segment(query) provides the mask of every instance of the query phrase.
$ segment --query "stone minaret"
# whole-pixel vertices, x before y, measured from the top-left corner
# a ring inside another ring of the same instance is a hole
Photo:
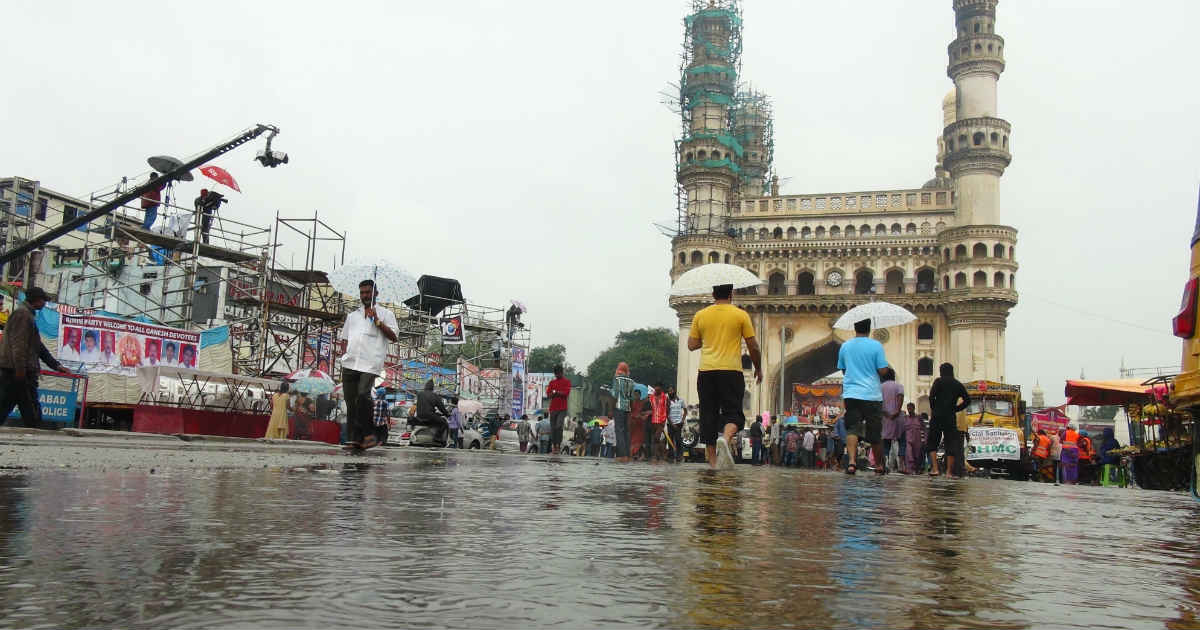
[[[954,180],[957,212],[957,225],[938,234],[943,257],[939,268],[950,335],[950,358],[960,379],[1005,380],[1005,325],[1008,312],[1016,304],[1015,279],[1016,270],[1015,253],[1016,229],[1000,224],[999,180],[1012,159],[1009,150],[1010,123],[997,117],[997,82],[1005,67],[1003,54],[1004,40],[994,32],[997,0],[953,0],[957,37],[948,47],[948,74],[955,84],[955,118],[943,129],[944,167]]]
[[[684,45],[680,83],[681,138],[677,142],[677,192],[679,208],[679,224],[672,244],[671,281],[689,269],[711,262],[731,263],[737,245],[729,232],[728,222],[745,154],[741,143],[733,136],[732,111],[736,103],[738,74],[740,64],[742,19],[737,0],[693,0],[691,13],[684,18]],[[712,298],[698,297],[671,300],[680,321],[678,393],[687,401],[698,400],[693,391],[698,358],[686,348],[692,315]]]

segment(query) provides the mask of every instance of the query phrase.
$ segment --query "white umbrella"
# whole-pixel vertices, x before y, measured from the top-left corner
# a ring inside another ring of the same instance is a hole
[[[378,292],[377,301],[384,303],[399,304],[419,293],[416,280],[413,276],[399,267],[383,261],[377,262],[359,262],[343,265],[331,271],[328,275],[331,286],[340,293],[352,296],[359,295],[359,282],[369,279],[374,280]]]
[[[903,325],[916,320],[916,316],[903,307],[887,302],[871,302],[853,307],[841,316],[834,324],[834,329],[853,330],[856,322],[864,320],[871,320],[872,330],[877,329]]]
[[[710,263],[690,270],[681,275],[672,286],[670,292],[671,296],[681,296],[711,294],[713,287],[724,285],[732,285],[736,289],[755,287],[762,284],[761,280],[753,273],[740,266],[721,263]]]

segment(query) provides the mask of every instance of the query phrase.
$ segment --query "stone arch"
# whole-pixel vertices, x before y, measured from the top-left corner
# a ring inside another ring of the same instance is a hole
[[[886,271],[885,276],[885,293],[890,294],[904,294],[904,270],[898,267],[894,267]]]
[[[849,225],[845,227],[844,233],[846,238],[854,238],[856,235],[856,229],[853,225]]]
[[[994,275],[993,286],[997,288],[1005,288],[1005,273],[998,271]]]
[[[939,232],[945,229],[946,225],[947,224],[943,221],[938,221],[935,227],[935,232]]]
[[[958,244],[955,249],[955,254],[954,258],[957,260],[967,259],[967,247],[963,244]]]
[[[893,223],[890,229],[890,233],[893,235],[899,235],[903,233],[903,228],[900,223]]]
[[[724,259],[724,263],[726,264],[730,264],[731,262],[731,255],[729,254],[725,254]]]
[[[951,252],[950,248],[946,247],[944,251],[944,262],[948,263],[951,262]]]
[[[996,258],[1001,258],[1001,259],[1005,257],[1005,248],[1003,244],[997,243],[993,249],[993,257]]]
[[[865,294],[874,293],[874,274],[872,270],[864,267],[857,270],[854,275],[854,294]]]
[[[814,231],[814,238],[821,239],[825,238],[826,230],[824,226],[818,226]]]
[[[815,275],[813,271],[806,269],[797,274],[797,295],[815,295]]]
[[[923,322],[917,326],[917,341],[933,341],[934,337],[934,329],[933,325],[927,322]]]
[[[987,276],[986,272],[979,270],[981,271],[976,271],[973,275],[973,287],[978,288],[987,288]]]
[[[987,246],[983,243],[975,243],[972,249],[972,258],[987,258],[988,252]]]
[[[801,239],[807,239],[811,238],[812,234],[811,228],[805,225],[800,232]]]
[[[905,234],[916,234],[918,230],[916,223],[909,222],[905,227]]]
[[[961,271],[955,274],[954,281],[954,288],[956,289],[967,288],[967,277],[966,273]]]
[[[708,260],[709,263],[716,263],[720,262],[720,255],[717,251],[713,251],[709,253]]]
[[[707,154],[705,150],[702,149],[697,151],[697,159],[700,160],[706,160],[707,156]]]
[[[984,143],[985,137],[984,132],[975,132],[972,137],[972,144],[975,146],[980,146]]]
[[[1012,261],[1015,257],[1015,246],[1010,246],[1008,250],[1008,259]]]
[[[692,252],[691,256],[692,264],[697,264],[695,265],[703,264],[704,256],[702,252],[697,250]]]
[[[951,285],[950,276],[946,274],[943,279],[943,290],[948,291],[951,289]]]
[[[786,238],[789,240],[794,240],[797,235],[797,231],[795,227],[788,227],[786,234]]]
[[[930,267],[922,267],[916,271],[915,278],[916,283],[915,290],[916,293],[930,293],[934,291],[936,286],[936,281],[935,270]]]
[[[872,232],[870,225],[864,224],[859,227],[859,235],[862,237],[867,237],[871,236]]]
[[[882,236],[887,234],[887,228],[885,224],[880,223],[875,226],[874,235],[877,236]]]
[[[759,229],[758,236],[759,240],[766,240],[770,237],[770,233],[767,228],[763,227]]]
[[[927,221],[923,221],[920,227],[920,234],[927,234],[932,230],[932,225]]]
[[[784,230],[780,227],[776,227],[772,232],[772,237],[777,240],[781,240],[784,235]]]
[[[687,256],[686,252],[680,252],[679,257],[679,264],[681,265],[685,265],[687,261]]]
[[[1009,275],[1009,288],[1015,290],[1015,273]]]
[[[829,233],[829,238],[841,238],[841,227],[836,225],[835,225],[830,228]]]
[[[779,271],[773,271],[768,278],[768,295],[783,295],[786,293],[785,276],[783,272]]]
[[[789,391],[794,384],[810,384],[837,373],[837,357],[841,342],[832,333],[806,346],[802,349],[787,354],[784,358],[784,383]],[[768,391],[774,392],[777,397],[780,389],[779,376],[779,366],[777,362],[769,373],[771,374]]]

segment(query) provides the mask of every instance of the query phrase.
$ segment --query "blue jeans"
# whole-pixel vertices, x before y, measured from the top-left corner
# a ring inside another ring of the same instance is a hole
[[[752,440],[752,463],[757,464],[762,462],[764,453],[764,449],[761,440]]]
[[[796,462],[796,453],[792,452],[786,452],[784,458],[784,466],[787,467],[794,466]]]
[[[154,204],[152,207],[143,208],[145,215],[143,223],[143,229],[150,230],[157,217],[158,204]]]

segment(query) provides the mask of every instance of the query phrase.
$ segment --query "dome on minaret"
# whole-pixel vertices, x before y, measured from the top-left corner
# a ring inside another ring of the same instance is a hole
[[[957,120],[957,89],[951,89],[942,100],[943,125],[948,126]]]

